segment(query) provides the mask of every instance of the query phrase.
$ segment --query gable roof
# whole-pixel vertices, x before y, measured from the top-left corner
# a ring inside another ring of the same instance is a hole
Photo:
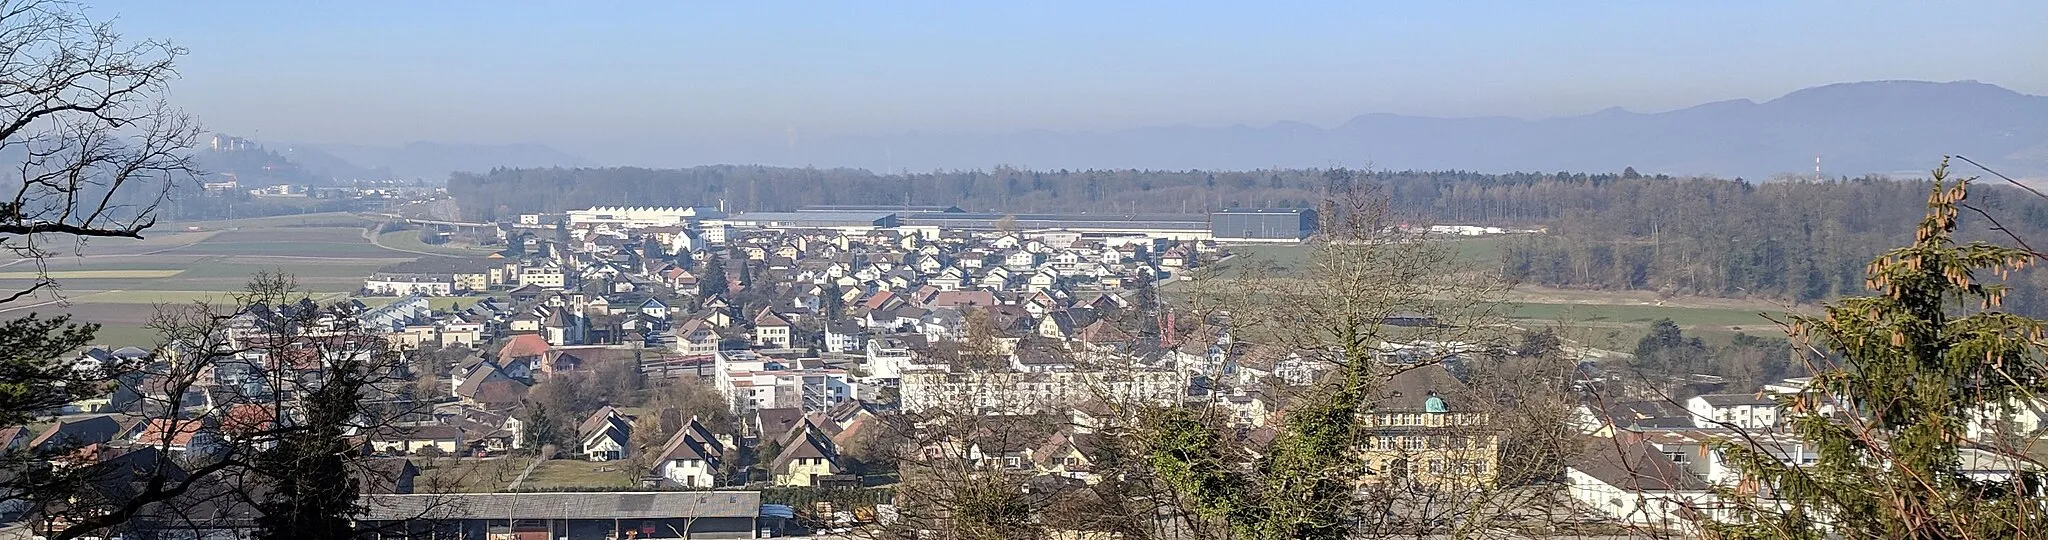
[[[763,307],[757,314],[754,320],[754,325],[756,328],[765,327],[788,327],[792,326],[788,319],[777,313],[770,307]]]
[[[724,452],[723,446],[695,416],[690,421],[676,431],[664,445],[661,453],[657,458],[657,463],[675,460],[696,460],[714,462],[722,460]]]
[[[519,334],[511,337],[499,351],[499,359],[543,356],[551,346],[545,338],[537,334]]]
[[[783,450],[771,463],[771,470],[776,471],[786,470],[789,464],[796,459],[817,458],[823,459],[828,463],[829,471],[834,474],[839,474],[844,470],[838,462],[836,448],[827,436],[807,427],[786,446]]]
[[[1594,439],[1585,442],[1586,449],[1569,467],[1610,485],[1626,491],[1703,491],[1707,489],[1706,483],[1645,442],[1614,439]]]
[[[595,411],[578,425],[577,433],[587,441],[592,434],[600,430],[608,428],[616,422],[628,421],[629,417],[611,406],[605,406]]]
[[[765,408],[756,411],[756,417],[761,436],[778,438],[797,426],[804,419],[804,411],[799,408]]]
[[[39,450],[51,450],[63,445],[87,445],[107,442],[113,439],[122,431],[120,423],[110,415],[100,415],[80,419],[60,420],[28,443],[30,447]]]

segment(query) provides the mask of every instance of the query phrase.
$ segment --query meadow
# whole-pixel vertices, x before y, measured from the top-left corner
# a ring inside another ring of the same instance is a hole
[[[1535,325],[1563,324],[1578,327],[1616,329],[1627,335],[1665,318],[1689,329],[1720,332],[1777,332],[1777,326],[1768,317],[1791,311],[1805,311],[1811,308],[1754,300],[1694,297],[1661,298],[1652,291],[1611,291],[1567,290],[1523,285],[1513,288],[1502,300],[1507,303],[1507,318]],[[1304,272],[1312,251],[1307,245],[1230,245],[1232,257],[1203,270],[1204,274],[1230,279],[1243,271],[1263,265],[1272,271],[1264,279],[1288,279]],[[1478,269],[1497,264],[1500,251],[1512,236],[1490,236],[1434,240],[1446,243],[1463,266]]]
[[[108,345],[145,345],[153,343],[155,333],[145,328],[160,306],[204,302],[225,305],[256,273],[281,273],[293,276],[302,290],[318,298],[339,298],[360,288],[363,279],[383,266],[419,258],[421,254],[382,247],[371,241],[364,231],[373,223],[351,214],[331,213],[207,222],[164,223],[146,234],[146,239],[100,239],[56,250],[59,254],[44,261],[42,270],[29,260],[0,260],[0,290],[28,288],[42,271],[58,281],[59,287],[0,307],[0,317],[69,314],[76,320],[103,324],[96,341]]]

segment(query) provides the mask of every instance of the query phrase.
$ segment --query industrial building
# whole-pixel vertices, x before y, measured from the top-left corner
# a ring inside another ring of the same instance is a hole
[[[586,210],[572,210],[567,212],[567,218],[570,226],[602,224],[629,228],[682,226],[700,220],[721,217],[722,213],[715,209],[695,207],[593,207]]]
[[[1210,235],[1207,216],[1196,214],[1017,214],[950,212],[902,214],[898,223],[904,227],[925,227],[947,230],[977,230],[990,231],[1005,227],[1021,230],[1065,230],[1091,234],[1142,235],[1180,240],[1204,240]]]
[[[767,229],[829,229],[858,234],[881,228],[900,228],[935,236],[940,231],[952,230],[961,231],[1065,231],[1091,236],[1136,236],[1183,241],[1209,240],[1248,242],[1301,242],[1316,232],[1317,214],[1309,209],[1229,209],[1207,214],[1015,214],[961,211],[958,207],[866,205],[813,205],[791,212],[747,212],[720,219],[704,220],[704,225]]]
[[[902,213],[958,213],[964,211],[956,206],[914,205],[810,205],[799,208],[796,212],[879,212]]]
[[[741,228],[780,229],[832,229],[850,233],[863,233],[874,229],[898,226],[899,221],[897,213],[885,211],[810,211],[806,212],[745,212],[720,220],[706,221],[712,225],[721,224]]]
[[[1222,242],[1301,242],[1316,232],[1318,221],[1317,213],[1308,209],[1253,209],[1240,208],[1220,210],[1211,214],[1209,227],[1213,239]]]

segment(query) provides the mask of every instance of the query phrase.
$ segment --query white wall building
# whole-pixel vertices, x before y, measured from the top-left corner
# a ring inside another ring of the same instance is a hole
[[[1701,428],[1720,427],[1747,429],[1770,429],[1779,424],[1779,412],[1776,400],[1770,397],[1760,397],[1750,394],[1705,394],[1687,400],[1686,408],[1693,418],[1694,425]]]
[[[902,373],[900,388],[902,409],[911,412],[937,409],[994,414],[1014,414],[1041,411],[1062,411],[1092,399],[1116,402],[1164,404],[1177,403],[1186,397],[1187,379],[1179,373],[1167,370],[1129,369],[1110,372],[1097,371],[1020,373],[1006,372],[951,373],[929,372]]]
[[[845,370],[830,368],[802,368],[775,358],[762,356],[750,351],[717,351],[714,356],[714,382],[736,413],[768,408],[799,408],[812,412],[822,412],[834,405],[856,397],[858,385]]]
[[[627,228],[682,226],[697,220],[723,216],[714,210],[691,207],[593,207],[586,210],[572,210],[567,212],[567,218],[570,226],[591,225],[608,225]]]

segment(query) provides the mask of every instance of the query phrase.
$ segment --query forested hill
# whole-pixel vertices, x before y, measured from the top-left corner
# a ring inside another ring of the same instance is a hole
[[[1409,171],[1368,173],[1362,178],[1383,189],[1395,208],[1416,223],[1544,226],[1550,234],[1517,239],[1503,252],[1502,270],[1526,282],[1563,287],[1645,290],[1721,296],[1753,296],[1808,301],[1861,291],[1863,268],[1878,252],[1910,242],[1929,187],[1925,182],[1876,179],[1751,183],[1728,180],[1572,173],[1493,174]],[[967,209],[1019,212],[1201,212],[1228,206],[1314,207],[1331,171],[1308,169],[1225,172],[1183,171],[1029,171],[1016,169],[884,176],[858,170],[718,166],[676,170],[631,169],[501,169],[478,175],[456,174],[449,184],[465,218],[495,220],[520,212],[551,211],[600,205],[716,205],[723,198],[731,209],[786,210],[809,204],[957,205]],[[1997,184],[1980,182],[1971,199],[2020,234],[2048,244],[2048,202]],[[2037,281],[2014,292],[2008,304],[2048,312],[2047,283],[2038,271],[2023,278]],[[1963,238],[2000,240],[1979,216],[1963,216]]]
[[[2015,175],[2048,176],[2048,99],[1978,82],[1868,81],[1807,88],[1767,100],[1732,99],[1661,112],[1635,112],[1614,108],[1583,115],[1537,119],[1505,117],[1442,118],[1379,113],[1363,114],[1336,125],[1321,126],[1298,122],[1226,126],[1157,126],[1109,132],[1032,131],[988,134],[918,134],[806,138],[785,144],[783,139],[712,145],[681,145],[663,159],[671,163],[734,163],[849,166],[888,171],[986,167],[993,164],[1056,168],[1237,169],[1371,164],[1392,169],[1464,169],[1494,172],[1525,170],[1618,170],[1631,165],[1641,172],[1768,179],[1779,173],[1810,174],[1818,155],[1829,173],[1853,176],[1923,170],[1928,156],[1961,153]]]

